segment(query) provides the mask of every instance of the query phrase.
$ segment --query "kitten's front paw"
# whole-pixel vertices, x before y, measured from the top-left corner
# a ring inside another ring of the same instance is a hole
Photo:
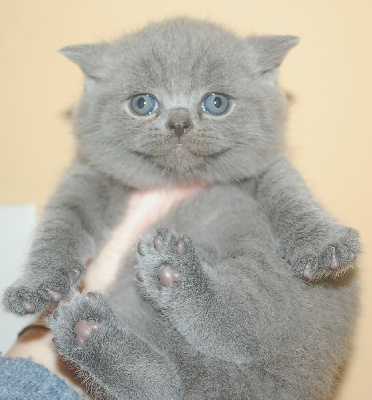
[[[175,293],[191,288],[195,288],[203,282],[199,260],[195,253],[194,245],[188,236],[181,236],[165,228],[158,228],[154,234],[148,234],[143,237],[138,244],[138,258],[139,264],[137,268],[137,277],[146,294],[160,305],[164,303],[165,299],[175,295]]]
[[[71,283],[66,276],[57,276],[52,279],[48,279],[42,283],[22,280],[7,288],[3,297],[3,303],[6,310],[21,315],[32,314],[43,310],[48,304],[59,303],[63,296],[69,292]]]
[[[352,267],[352,264],[360,252],[359,235],[357,231],[351,228],[340,225],[330,225],[327,229],[323,228],[319,230],[314,229],[302,235],[300,239],[290,239],[282,242],[282,255],[290,264],[294,268],[295,273],[309,280],[316,280],[330,276],[339,276],[343,274]]]

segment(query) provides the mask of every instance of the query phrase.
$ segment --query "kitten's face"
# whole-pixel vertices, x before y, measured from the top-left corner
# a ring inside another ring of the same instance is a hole
[[[79,151],[101,170],[134,187],[143,187],[168,183],[217,182],[242,179],[256,174],[276,157],[281,146],[281,133],[283,121],[283,99],[281,93],[268,73],[259,71],[256,53],[247,45],[247,41],[210,24],[186,20],[177,20],[155,25],[112,44],[100,47],[82,61],[74,55],[66,54],[81,65],[87,76],[87,88],[76,114],[76,133],[79,139]]]

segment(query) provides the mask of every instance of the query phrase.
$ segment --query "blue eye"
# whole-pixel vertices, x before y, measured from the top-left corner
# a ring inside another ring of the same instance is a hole
[[[148,94],[141,94],[139,95],[133,96],[130,100],[130,106],[134,113],[142,116],[149,115],[155,112],[158,108],[158,103],[156,99],[152,96]]]
[[[229,98],[224,95],[216,93],[213,93],[204,98],[202,102],[202,107],[203,109],[206,113],[216,115],[220,115],[224,113],[229,107]]]

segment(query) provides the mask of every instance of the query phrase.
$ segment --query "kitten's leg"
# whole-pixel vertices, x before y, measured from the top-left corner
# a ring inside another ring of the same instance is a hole
[[[119,322],[101,294],[89,292],[84,294],[73,293],[67,301],[62,301],[57,310],[49,319],[49,324],[53,332],[55,345],[59,353],[68,360],[82,368],[96,384],[102,387],[111,395],[119,399],[151,399],[155,398],[172,399],[181,399],[180,381],[176,371],[176,367],[168,358],[153,347],[139,338],[135,333]]]
[[[201,248],[196,249],[189,236],[181,236],[172,231],[165,228],[159,228],[155,232],[144,235],[138,244],[138,264],[136,273],[140,289],[145,297],[154,303],[155,308],[159,308],[185,340],[204,355],[222,360],[241,364],[247,362],[251,359],[246,339],[246,327],[242,324],[241,311],[242,296],[231,293],[231,286],[239,293],[239,286],[244,280],[243,273],[239,273],[238,268],[234,269],[233,260],[226,260],[228,266],[225,271],[233,270],[229,276],[221,276],[216,272],[212,255],[207,255]],[[232,310],[226,310],[226,296],[229,296],[229,304],[237,304]],[[235,336],[231,334],[230,327],[234,327]],[[246,323],[250,322],[245,318]]]
[[[259,202],[263,207],[270,220],[274,234],[278,240],[280,254],[292,267],[295,273],[308,279],[315,280],[319,278],[331,275],[336,276],[350,268],[360,252],[359,236],[357,231],[353,229],[334,222],[330,216],[317,204],[300,176],[287,160],[284,159],[272,165],[259,179],[257,187],[257,197]]]
[[[333,354],[338,354],[344,343],[340,337],[348,337],[347,329],[338,329],[343,334],[330,336],[319,351],[319,335],[313,334],[315,325],[325,327],[324,318],[315,306],[308,307],[308,301],[319,293],[322,298],[326,294],[316,290],[323,286],[311,286],[297,280],[281,268],[273,266],[277,261],[273,250],[266,254],[254,246],[245,246],[252,238],[241,238],[238,255],[234,250],[235,256],[216,257],[193,244],[189,237],[179,235],[167,229],[161,228],[142,237],[138,245],[138,261],[137,272],[138,284],[144,295],[165,317],[184,339],[201,356],[194,358],[186,374],[190,377],[195,369],[203,378],[203,371],[196,366],[199,360],[214,360],[208,367],[206,378],[216,379],[220,385],[214,398],[229,398],[221,394],[226,387],[233,386],[232,393],[238,393],[242,389],[242,395],[234,398],[272,399],[289,399],[301,398],[301,392],[305,393],[304,398],[312,399],[320,397],[309,394],[313,386],[311,382],[318,382],[324,377],[323,385],[327,386],[334,373],[332,365]],[[348,322],[337,321],[338,327],[346,328]],[[221,375],[213,369],[213,365],[221,369]],[[240,387],[234,386],[236,382],[244,382]],[[232,371],[230,377],[226,371],[231,367]],[[196,395],[189,398],[201,398]]]
[[[78,283],[87,261],[93,256],[107,231],[116,221],[120,217],[126,194],[124,188],[82,162],[76,162],[61,182],[59,187],[46,206],[42,218],[35,235],[28,260],[22,277],[13,285],[6,290],[3,301],[6,309],[17,314],[33,313],[42,310],[47,303],[59,302],[63,295],[67,294],[72,286]]]

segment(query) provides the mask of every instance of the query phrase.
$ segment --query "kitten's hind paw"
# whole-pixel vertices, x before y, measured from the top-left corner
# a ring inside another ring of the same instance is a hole
[[[144,294],[148,296],[159,304],[164,304],[165,299],[172,300],[169,298],[186,290],[191,289],[197,290],[198,286],[203,283],[203,278],[199,260],[195,252],[194,245],[189,237],[179,235],[166,228],[158,228],[155,233],[151,233],[144,236],[138,244],[138,258],[137,277],[141,285],[144,290]]]
[[[79,372],[83,371],[82,376],[87,377],[88,389],[99,387],[101,392],[94,393],[94,398],[137,399],[148,399],[153,398],[154,393],[160,395],[155,398],[180,399],[179,390],[179,379],[174,365],[163,353],[157,351],[155,343],[151,345],[141,339],[142,333],[138,336],[124,321],[117,318],[103,295],[98,293],[82,293],[74,292],[66,302],[63,298],[56,311],[47,320],[54,336],[53,341],[57,350],[70,364],[79,366]]]
[[[99,332],[104,325],[104,332],[112,323],[116,323],[116,319],[102,295],[90,292],[85,294],[75,293],[70,297],[62,299],[58,308],[48,319],[48,323],[52,330],[54,335],[53,341],[59,353],[70,360],[80,364],[86,358],[88,353],[96,350],[100,342],[104,343],[105,340]]]

